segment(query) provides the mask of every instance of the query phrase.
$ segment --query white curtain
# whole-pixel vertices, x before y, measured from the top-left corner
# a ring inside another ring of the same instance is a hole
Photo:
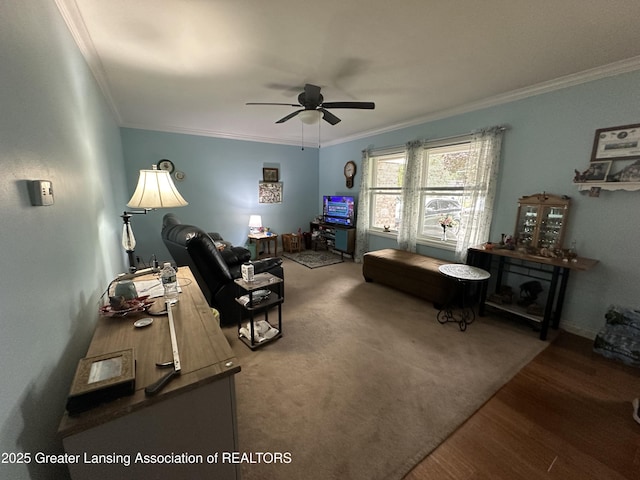
[[[414,141],[407,143],[405,171],[404,175],[402,191],[402,206],[399,229],[397,239],[399,249],[416,253],[417,237],[418,232],[416,227],[419,223],[421,174],[423,170],[422,166],[423,142],[419,141]]]
[[[356,241],[354,261],[361,264],[363,255],[368,251],[368,246],[370,214],[370,195],[371,183],[370,160],[370,152],[363,149],[361,161],[361,183],[358,201],[356,225]]]
[[[473,132],[472,137],[462,201],[463,209],[456,247],[456,257],[458,261],[465,262],[468,248],[488,241],[493,213],[503,134],[505,127],[493,127]]]

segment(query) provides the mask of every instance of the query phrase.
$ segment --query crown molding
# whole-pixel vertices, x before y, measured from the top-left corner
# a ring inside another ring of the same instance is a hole
[[[75,0],[55,0],[56,5],[73,38],[93,75],[97,82],[113,114],[118,125],[122,124],[122,119],[112,95],[104,68],[90,35],[87,29],[83,18],[76,4]]]
[[[363,132],[338,139],[321,143],[320,147],[327,147],[367,138],[463,114],[512,102],[605,78],[640,70],[640,56],[627,59],[562,77],[488,98],[432,113],[407,121],[376,129],[368,130]],[[185,129],[177,127],[147,127],[139,125],[129,127],[141,129],[215,137],[257,142],[301,146],[300,142],[293,140],[288,141],[280,138],[269,138],[241,135],[196,129]],[[305,148],[318,148],[318,144],[312,145],[304,144]]]
[[[241,134],[236,134],[228,132],[221,132],[210,130],[161,125],[149,125],[129,123],[123,123],[119,125],[122,128],[126,128],[142,130],[189,135],[218,138],[232,140],[246,141],[271,144],[286,145],[308,148],[320,148],[317,143],[302,142],[296,139],[288,139],[269,137],[252,136]]]
[[[323,147],[340,144],[427,123],[478,110],[508,103],[574,86],[609,77],[640,70],[640,56],[634,57],[562,77],[538,84],[462,105],[423,116],[410,120],[379,129],[371,130],[323,144]]]
[[[337,145],[426,123],[486,108],[492,107],[573,86],[638,70],[640,69],[640,56],[630,58],[530,86],[436,112],[381,128],[366,131],[324,143],[311,145],[292,139],[262,137],[213,131],[204,129],[195,129],[167,126],[154,126],[127,124],[122,119],[110,90],[105,71],[75,0],[55,0],[58,9],[106,99],[118,125],[124,128],[132,128],[230,139],[266,143],[301,146],[315,148]]]

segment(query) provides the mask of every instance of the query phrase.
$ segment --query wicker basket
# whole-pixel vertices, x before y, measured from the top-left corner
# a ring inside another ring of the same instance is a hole
[[[299,234],[290,233],[282,234],[282,238],[283,250],[290,253],[296,252],[300,252],[302,249],[302,239]]]

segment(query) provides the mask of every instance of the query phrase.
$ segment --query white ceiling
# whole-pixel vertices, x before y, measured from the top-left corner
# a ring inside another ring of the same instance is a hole
[[[336,125],[304,126],[305,145],[329,145],[594,79],[640,68],[640,1],[631,0],[331,0],[55,0],[121,126],[295,145],[302,143],[303,127],[297,117],[281,125],[274,122],[296,109],[288,106],[245,106],[246,102],[295,102],[306,82],[321,86],[325,101],[375,101],[375,110],[331,110],[343,120]]]

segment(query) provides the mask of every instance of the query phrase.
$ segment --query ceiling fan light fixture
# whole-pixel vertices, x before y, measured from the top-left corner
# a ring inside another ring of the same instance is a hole
[[[309,125],[313,124],[318,123],[322,115],[320,111],[313,109],[315,110],[305,110],[301,112],[298,116],[302,122]]]

